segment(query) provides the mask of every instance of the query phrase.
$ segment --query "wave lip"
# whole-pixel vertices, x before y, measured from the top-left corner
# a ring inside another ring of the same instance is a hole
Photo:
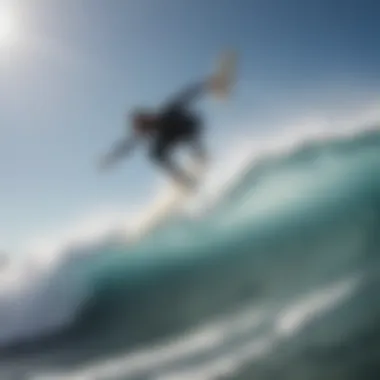
[[[54,264],[44,266],[43,268],[31,266],[28,261],[21,261],[11,266],[0,278],[0,347],[14,342],[34,339],[51,333],[74,321],[85,301],[90,295],[91,286],[81,274],[72,269],[78,261],[78,257],[66,256],[66,263],[59,261]]]

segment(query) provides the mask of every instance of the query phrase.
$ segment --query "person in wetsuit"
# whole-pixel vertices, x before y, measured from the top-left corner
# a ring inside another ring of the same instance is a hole
[[[182,143],[190,145],[193,151],[195,158],[204,163],[206,162],[206,151],[202,139],[202,132],[203,126],[199,117],[188,108],[194,100],[204,93],[212,90],[214,82],[210,80],[192,86],[181,93],[163,107],[158,112],[154,112],[147,110],[141,110],[135,111],[132,115],[132,135],[120,141],[110,153],[103,158],[100,165],[102,169],[107,168],[115,162],[129,154],[136,144],[142,137],[150,140],[150,158],[157,164],[163,168],[179,183],[189,188],[195,187],[195,181],[173,161],[172,156],[173,148]]]

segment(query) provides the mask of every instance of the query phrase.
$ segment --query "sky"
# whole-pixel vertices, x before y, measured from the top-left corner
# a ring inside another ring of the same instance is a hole
[[[82,220],[108,215],[133,212],[156,192],[159,173],[147,160],[145,147],[138,148],[132,156],[109,173],[100,174],[96,167],[97,161],[115,141],[127,132],[127,112],[137,106],[158,106],[177,91],[210,73],[217,56],[223,49],[231,47],[239,53],[239,76],[233,95],[227,104],[221,105],[206,99],[196,105],[208,128],[207,142],[216,160],[228,151],[231,139],[236,137],[252,139],[263,132],[275,135],[289,117],[323,112],[352,112],[380,97],[380,3],[375,0],[190,0],[0,0],[0,20],[10,20],[14,26],[7,31],[0,30],[0,249],[16,249],[39,236],[52,234],[71,225],[79,225]]]

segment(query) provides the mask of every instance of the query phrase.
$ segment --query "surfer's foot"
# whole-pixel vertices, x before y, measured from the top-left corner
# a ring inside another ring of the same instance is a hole
[[[166,167],[168,170],[171,177],[175,182],[178,186],[186,190],[190,191],[194,190],[197,185],[197,178],[173,165],[168,166],[167,164]]]
[[[197,183],[196,179],[191,177],[187,175],[182,175],[181,178],[177,178],[176,180],[179,186],[185,189],[185,190],[192,191],[196,189]]]

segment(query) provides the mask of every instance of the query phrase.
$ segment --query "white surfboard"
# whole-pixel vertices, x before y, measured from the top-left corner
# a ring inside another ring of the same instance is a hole
[[[170,217],[181,211],[188,201],[197,194],[197,190],[190,190],[176,183],[171,182],[161,190],[153,200],[146,208],[137,219],[135,219],[131,230],[129,230],[129,238],[135,241],[140,239],[145,236]],[[202,180],[202,177],[207,167],[194,162],[187,166],[187,172],[195,177],[198,183]]]

